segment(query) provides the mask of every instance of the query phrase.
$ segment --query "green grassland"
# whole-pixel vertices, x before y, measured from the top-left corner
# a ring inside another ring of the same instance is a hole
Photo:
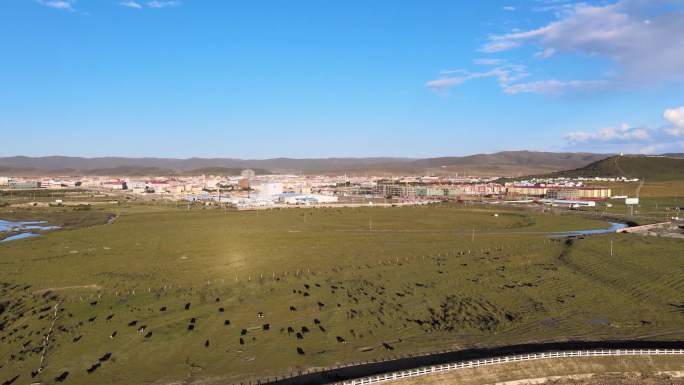
[[[35,206],[59,206],[58,201],[62,201],[64,205],[76,205],[81,204],[100,205],[116,203],[119,200],[125,201],[132,198],[121,196],[121,194],[96,192],[84,189],[30,189],[28,190],[0,190],[0,207]]]
[[[505,209],[468,208],[454,204],[425,207],[235,211],[135,204],[85,211],[80,215],[117,215],[114,223],[71,227],[38,238],[0,243],[0,382],[19,376],[16,383],[53,382],[65,372],[64,384],[106,384],[237,383],[341,364],[444,349],[572,339],[684,339],[684,242],[624,234],[601,235],[569,242],[548,237],[548,232],[609,227],[607,223],[578,216]],[[30,373],[39,367],[44,335],[50,333],[44,370],[33,378]],[[67,215],[67,210],[30,211],[30,215],[52,219]],[[0,211],[0,218],[7,219],[8,211]],[[608,250],[613,239],[613,256]]]
[[[640,197],[639,204],[631,208],[625,204],[625,199],[612,199],[597,203],[596,207],[583,209],[585,211],[615,217],[622,221],[639,224],[645,224],[668,221],[673,217],[683,217],[684,199],[684,181],[671,181],[621,182],[590,182],[586,184],[593,186],[601,186],[610,188],[613,196],[619,196]]]
[[[601,204],[595,210],[614,215],[624,221],[642,224],[665,221],[675,216],[681,216],[679,208],[684,207],[684,159],[677,157],[621,156],[614,156],[597,161],[578,169],[558,172],[546,175],[556,177],[617,177],[638,178],[639,182],[587,182],[588,185],[597,185],[611,188],[612,196],[619,196],[640,197],[640,203],[633,211],[624,205],[624,200],[610,200],[612,207],[608,208]]]
[[[23,207],[0,210],[0,219],[12,221],[36,221],[49,220],[49,224],[69,230],[104,224],[117,215],[110,211],[99,208],[94,209],[85,205],[72,207],[49,207],[38,209],[34,209],[30,207]]]
[[[621,196],[626,195],[632,197],[636,197],[638,192],[639,198],[670,198],[673,200],[677,200],[679,204],[684,205],[684,181],[653,181],[647,180],[642,184],[639,182],[587,182],[587,185],[607,187],[611,189],[612,195],[617,196]]]

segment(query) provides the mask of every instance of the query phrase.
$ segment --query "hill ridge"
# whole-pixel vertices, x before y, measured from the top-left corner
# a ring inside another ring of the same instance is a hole
[[[577,168],[608,156],[604,154],[582,153],[560,153],[523,150],[461,156],[450,156],[426,158],[392,157],[339,157],[317,158],[292,158],[282,157],[266,159],[206,158],[193,157],[184,159],[151,157],[128,158],[124,157],[96,157],[90,158],[54,155],[39,157],[17,156],[0,158],[0,174],[10,174],[14,173],[60,175],[78,174],[91,175],[96,172],[104,175],[125,173],[132,174],[148,173],[167,174],[185,174],[191,170],[225,168],[230,170],[249,168],[258,169],[275,173],[334,174],[350,173],[359,174],[375,172],[389,174],[455,174],[520,175],[551,172]]]
[[[684,158],[675,157],[667,155],[652,156],[642,155],[618,155],[605,158],[576,169],[557,172],[546,175],[548,177],[620,177],[646,179],[651,181],[684,180]]]

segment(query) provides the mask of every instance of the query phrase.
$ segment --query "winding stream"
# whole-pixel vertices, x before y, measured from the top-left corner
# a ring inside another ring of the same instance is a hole
[[[32,231],[47,231],[59,229],[61,228],[58,226],[47,225],[47,221],[8,221],[0,219],[0,238],[5,233],[9,233],[13,234],[1,239],[0,242],[4,242],[40,236],[41,234]]]
[[[613,233],[617,232],[617,230],[628,227],[628,225],[622,223],[608,222],[612,225],[606,229],[582,230],[571,231],[559,232],[555,232],[549,233],[551,236],[556,237],[579,236],[582,235],[592,235]]]

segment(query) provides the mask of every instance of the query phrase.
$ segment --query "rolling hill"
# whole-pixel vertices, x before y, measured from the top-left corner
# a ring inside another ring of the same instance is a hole
[[[461,157],[450,157],[428,158],[414,161],[412,165],[418,169],[428,170],[438,174],[470,174],[488,176],[519,176],[572,169],[582,167],[592,162],[605,158],[607,154],[581,153],[562,153],[527,151],[505,151],[491,154],[479,154]]]
[[[553,173],[546,176],[565,177],[623,177],[645,179],[652,181],[684,180],[684,158],[667,156],[631,156],[612,156],[589,164],[583,167],[572,170]]]
[[[425,174],[445,175],[464,174],[490,176],[516,176],[545,173],[578,168],[605,157],[605,154],[535,152],[531,151],[506,151],[492,154],[481,154],[459,157],[441,157],[417,159],[380,157],[366,158],[323,158],[305,159],[279,158],[250,160],[229,158],[193,158],[183,159],[161,158],[135,158],[113,157],[88,158],[60,156],[34,157],[19,156],[0,158],[0,175],[163,175],[214,174],[235,175],[243,168],[251,168],[262,174],[270,172],[280,173],[374,175]]]

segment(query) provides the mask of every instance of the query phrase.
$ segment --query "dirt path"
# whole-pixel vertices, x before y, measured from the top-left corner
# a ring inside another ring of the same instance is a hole
[[[102,287],[98,285],[94,284],[93,284],[88,285],[70,286],[51,288],[47,288],[35,291],[34,290],[34,294],[42,294],[48,292],[60,291],[76,289],[83,289],[98,290],[102,289]]]
[[[497,385],[523,385],[534,384],[557,385],[684,385],[684,379],[661,374],[650,374],[627,372],[625,373],[593,374],[574,376],[557,376],[546,378],[512,381],[495,384]]]
[[[529,385],[534,384],[557,385],[684,385],[684,378],[678,375],[684,368],[684,360],[676,356],[625,356],[621,357],[591,357],[552,359],[543,361],[532,361],[488,366],[468,369],[387,382],[388,385]]]

